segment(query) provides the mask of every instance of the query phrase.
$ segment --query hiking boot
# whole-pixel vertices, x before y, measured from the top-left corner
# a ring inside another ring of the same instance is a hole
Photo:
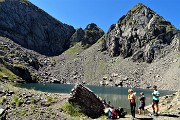
[[[155,115],[156,116],[160,115],[156,112]]]

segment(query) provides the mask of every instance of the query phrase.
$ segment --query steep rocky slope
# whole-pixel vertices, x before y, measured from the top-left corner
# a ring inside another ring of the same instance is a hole
[[[96,24],[92,23],[88,25],[86,29],[79,29],[75,30],[71,25],[64,24],[52,17],[48,14],[28,1],[24,0],[4,0],[0,2],[0,19],[1,17],[0,24],[0,54],[1,58],[0,60],[0,64],[12,71],[17,77],[15,78],[21,78],[29,82],[37,82],[41,81],[45,78],[48,78],[49,74],[42,74],[41,70],[42,71],[48,67],[53,67],[54,63],[50,56],[58,55],[65,51],[71,46],[77,42],[82,42],[81,46],[84,46],[84,49],[89,47],[99,39],[104,33]],[[1,79],[4,75],[7,79],[11,79],[10,74],[7,75],[7,72],[1,70]]]
[[[117,24],[112,25],[107,33],[93,45],[89,48],[83,51],[79,42],[74,46],[65,52],[61,55],[53,58],[56,62],[55,68],[49,68],[48,72],[55,78],[64,83],[69,83],[82,82],[88,84],[104,85],[113,86],[137,87],[150,88],[154,83],[158,85],[160,89],[168,89],[175,90],[180,89],[178,85],[179,81],[179,59],[180,41],[179,32],[170,22],[166,21],[160,16],[150,9],[142,4],[139,4],[134,7],[124,16],[120,18]]]
[[[7,37],[26,48],[34,50],[42,54],[47,55],[57,55],[61,53],[68,48],[69,48],[69,42],[68,42],[70,38],[75,31],[75,29],[71,26],[62,23],[49,15],[45,12],[29,2],[25,0],[5,0],[1,2],[0,3],[0,19],[1,17],[0,26],[0,35],[3,36]]]
[[[103,48],[107,50],[110,56],[116,56],[120,55],[124,58],[132,56],[132,59],[136,61],[136,60],[141,61],[145,61],[149,63],[151,62],[158,57],[159,54],[163,54],[165,52],[164,48],[171,44],[176,34],[180,35],[179,34],[180,31],[179,31],[169,22],[165,20],[164,19],[149,8],[140,3],[135,6],[124,16],[123,16],[119,19],[117,24],[113,24],[110,28],[107,34]]]

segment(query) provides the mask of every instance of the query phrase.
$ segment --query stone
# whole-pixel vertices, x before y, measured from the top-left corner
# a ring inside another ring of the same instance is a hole
[[[98,118],[103,112],[103,106],[102,102],[99,98],[99,97],[94,94],[90,89],[86,87],[81,84],[76,84],[74,88],[72,90],[70,94],[70,98],[68,100],[69,102],[74,104],[80,106],[82,113],[83,113],[88,116],[92,118]]]
[[[6,110],[2,108],[0,108],[0,120],[6,120]]]
[[[105,76],[104,75],[103,80],[107,80],[108,78],[109,77]]]
[[[119,75],[117,73],[113,73],[112,72],[111,77],[117,77]]]
[[[2,79],[4,79],[8,80],[8,76],[4,75],[3,75]]]
[[[100,81],[100,85],[103,86],[105,86],[105,84],[106,86],[105,81]]]

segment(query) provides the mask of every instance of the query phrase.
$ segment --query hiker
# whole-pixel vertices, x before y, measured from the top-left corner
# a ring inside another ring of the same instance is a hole
[[[143,92],[141,92],[140,94],[139,101],[140,99],[140,104],[138,110],[139,116],[141,113],[141,109],[143,112],[144,115],[145,113],[144,109],[145,105],[145,97]]]
[[[135,101],[136,97],[135,94],[137,93],[133,93],[135,92],[131,89],[129,89],[128,92],[128,98],[130,102],[131,111],[132,119],[136,118],[135,117],[135,112],[136,102]]]
[[[157,89],[157,87],[155,84],[153,87],[154,90],[152,94],[153,95],[153,99],[152,104],[153,114],[158,115],[159,106],[158,105],[159,101],[160,93]],[[156,112],[155,109],[154,104],[156,107]]]

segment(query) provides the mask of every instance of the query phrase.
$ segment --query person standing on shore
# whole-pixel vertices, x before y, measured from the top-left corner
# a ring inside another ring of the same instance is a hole
[[[155,84],[153,87],[154,90],[152,94],[153,95],[153,99],[152,104],[153,114],[158,115],[159,107],[158,105],[159,103],[160,92],[157,90],[157,86]],[[155,112],[155,107],[153,106],[156,106],[156,110]]]
[[[132,119],[136,118],[135,117],[135,112],[136,102],[135,101],[136,97],[135,94],[137,93],[133,93],[135,92],[131,89],[129,89],[128,92],[128,99],[130,102],[131,111]]]
[[[144,109],[145,105],[145,97],[143,92],[141,92],[140,94],[139,101],[140,99],[140,104],[138,110],[139,116],[141,113],[141,109],[143,112],[144,115],[145,113]]]

